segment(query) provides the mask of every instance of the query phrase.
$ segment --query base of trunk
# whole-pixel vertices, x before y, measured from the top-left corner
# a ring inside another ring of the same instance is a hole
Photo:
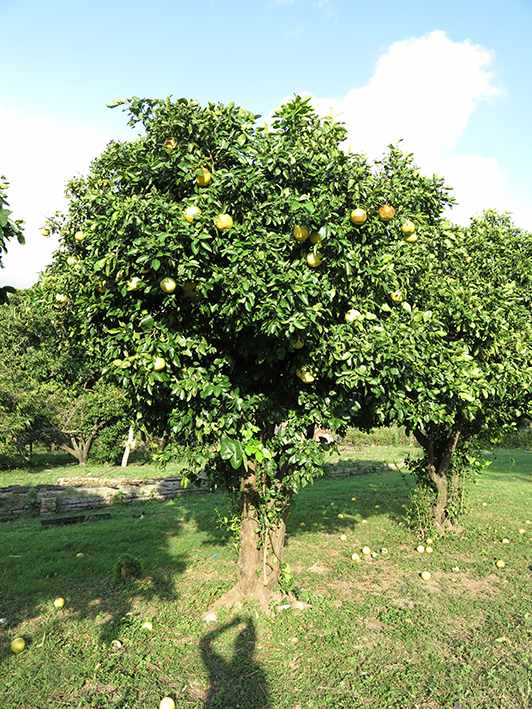
[[[251,588],[244,590],[238,584],[222,595],[212,606],[213,611],[223,608],[241,608],[244,603],[249,602],[257,602],[264,612],[271,612],[271,604],[281,602],[287,599],[287,596],[278,591],[269,588],[258,582]]]

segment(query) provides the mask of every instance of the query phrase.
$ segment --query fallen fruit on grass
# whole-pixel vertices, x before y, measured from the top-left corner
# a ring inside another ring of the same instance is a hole
[[[111,642],[111,647],[115,650],[119,650],[123,647],[123,643],[120,640],[116,639]]]
[[[339,513],[338,515],[338,519],[343,519],[344,517],[343,513]]]
[[[365,546],[361,548],[363,549],[361,550],[364,555],[368,555],[371,554],[371,550],[369,546]]]
[[[387,549],[383,547],[380,551],[382,555],[386,555],[388,554],[388,550]]]
[[[524,534],[526,533],[526,529],[525,528],[521,528],[518,530],[519,534]]]
[[[376,552],[372,551],[371,554],[371,558],[375,559],[378,558],[378,554]]]
[[[175,709],[175,703],[173,699],[169,697],[164,697],[161,701],[159,707],[159,709]]]
[[[483,507],[487,507],[487,503],[485,502],[483,502],[482,505]]]
[[[340,540],[342,541],[346,541],[347,540],[347,536],[345,534],[341,534],[340,536]]]
[[[53,602],[53,604],[56,609],[60,609],[64,607],[65,603],[65,599],[62,597],[57,597]]]
[[[507,538],[503,538],[502,541],[503,544],[510,544],[510,540]]]
[[[24,651],[26,645],[25,640],[21,637],[16,637],[11,641],[10,646],[11,652],[14,654],[19,654]]]
[[[505,563],[503,560],[497,560],[495,563],[496,567],[499,568],[504,568],[506,564]]]
[[[427,545],[432,545],[433,543],[433,539],[431,538],[427,538],[426,541]]]
[[[206,613],[205,613],[203,617],[203,621],[206,623],[213,623],[217,622],[217,615],[215,612],[211,611]]]
[[[355,552],[356,553],[352,553],[351,557],[353,561],[357,562],[358,564],[361,560],[361,558],[359,554]]]
[[[367,524],[367,520],[366,519],[362,519],[361,522],[363,524]]]
[[[418,545],[416,549],[417,552],[420,553],[424,553],[425,551],[425,547],[422,545]]]
[[[81,558],[84,557],[84,553],[82,552],[78,552],[76,555],[77,558]]]
[[[423,580],[426,581],[430,580],[431,576],[431,573],[427,571],[423,571],[420,575]]]
[[[153,629],[153,625],[151,621],[146,621],[142,624],[142,628],[148,631],[152,631]]]
[[[455,572],[459,572],[459,568],[458,566],[454,566],[453,568],[452,566],[452,571]]]
[[[431,554],[433,552],[433,548],[431,546],[427,546],[425,549],[426,553]]]

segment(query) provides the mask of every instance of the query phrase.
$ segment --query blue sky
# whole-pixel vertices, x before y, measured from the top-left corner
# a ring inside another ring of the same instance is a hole
[[[409,146],[420,150],[421,162],[460,181],[464,203],[474,213],[483,199],[509,201],[517,219],[532,229],[532,143],[528,137],[532,116],[532,0],[447,0],[443,2],[415,0],[364,2],[356,0],[288,0],[118,1],[0,1],[0,173],[6,172],[12,184],[12,204],[18,216],[28,219],[28,247],[14,250],[0,279],[27,285],[48,259],[54,244],[43,246],[37,239],[37,222],[60,205],[59,191],[73,172],[84,170],[89,157],[115,135],[124,135],[122,113],[104,108],[111,99],[128,95],[189,96],[202,100],[233,100],[266,115],[294,91],[306,91],[338,112],[353,127],[354,147],[372,153],[385,146],[389,136],[400,137],[412,127]]]

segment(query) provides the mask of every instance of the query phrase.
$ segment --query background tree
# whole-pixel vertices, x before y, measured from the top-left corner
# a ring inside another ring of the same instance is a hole
[[[7,197],[7,191],[9,184],[4,176],[0,175],[0,269],[2,266],[2,256],[7,250],[7,244],[9,240],[15,238],[20,244],[24,243],[24,239],[21,220],[13,220],[11,217],[11,212],[9,208]],[[13,287],[0,285],[0,303],[5,302],[9,293],[14,291]]]
[[[49,297],[62,302],[62,317],[73,339],[83,344],[91,361],[102,363],[106,375],[126,389],[139,423],[150,433],[193,445],[196,464],[189,477],[205,469],[213,480],[240,496],[241,532],[238,584],[221,602],[231,603],[249,595],[267,603],[277,589],[288,513],[293,495],[322,472],[320,444],[311,437],[316,424],[338,429],[374,413],[363,406],[370,396],[368,352],[354,336],[353,324],[362,312],[369,332],[379,331],[383,305],[394,304],[400,287],[395,262],[416,262],[410,245],[402,240],[414,230],[429,240],[450,198],[440,179],[420,176],[409,157],[392,148],[384,160],[371,166],[364,157],[344,153],[345,128],[329,119],[319,119],[307,101],[297,98],[281,108],[270,126],[258,126],[256,116],[232,104],[200,106],[192,100],[128,100],[130,126],[141,126],[140,135],[131,141],[111,144],[93,163],[88,177],[70,182],[68,214],[50,220],[49,227],[61,235],[61,247],[50,272],[55,280]]]
[[[372,360],[389,395],[380,399],[377,414],[379,423],[396,422],[413,432],[424,451],[423,459],[410,462],[419,482],[411,509],[415,524],[422,529],[450,530],[456,524],[463,506],[464,479],[468,471],[482,467],[474,454],[475,445],[487,439],[494,443],[511,427],[530,414],[532,383],[531,347],[532,235],[515,227],[508,216],[491,211],[476,219],[466,228],[443,224],[438,241],[418,245],[418,273],[415,290],[408,296],[407,313],[391,310],[380,336],[371,338]]]

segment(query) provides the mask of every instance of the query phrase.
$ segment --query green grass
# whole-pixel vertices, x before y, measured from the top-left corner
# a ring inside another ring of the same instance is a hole
[[[34,518],[0,524],[0,616],[8,619],[0,633],[0,708],[5,709],[121,708],[156,709],[162,696],[172,695],[180,708],[219,707],[225,709],[352,708],[526,707],[529,699],[526,670],[527,627],[529,623],[527,543],[532,526],[526,522],[531,453],[507,450],[497,452],[493,465],[472,489],[465,535],[435,541],[432,556],[416,553],[417,539],[400,524],[411,482],[390,468],[372,474],[320,481],[300,494],[290,521],[286,558],[312,608],[302,611],[285,611],[270,619],[250,607],[238,614],[222,613],[216,625],[206,626],[200,618],[212,601],[233,584],[234,550],[214,524],[214,509],[225,510],[228,502],[222,494],[194,495],[170,502],[112,507],[112,520],[43,530]],[[143,562],[143,577],[124,586],[113,585],[113,572],[117,559],[128,552]],[[349,555],[366,543],[376,550],[386,546],[389,555],[355,565]],[[9,654],[8,643],[18,633],[26,638],[29,648],[19,656]],[[381,451],[383,462],[402,458],[402,450]],[[65,610],[55,611],[51,601],[60,594],[66,598]],[[433,573],[429,582],[419,580],[421,569]],[[141,629],[147,618],[153,622],[152,632]],[[499,571],[493,564],[500,557],[507,567]],[[123,647],[114,651],[111,642],[119,638]]]
[[[75,477],[124,478],[134,479],[159,478],[175,475],[183,468],[184,463],[173,463],[163,468],[153,463],[131,464],[124,468],[117,466],[88,463],[85,467],[78,465],[70,456],[60,453],[36,453],[30,466],[5,469],[0,469],[0,487],[15,485],[34,486],[44,484],[56,484],[59,478]]]

